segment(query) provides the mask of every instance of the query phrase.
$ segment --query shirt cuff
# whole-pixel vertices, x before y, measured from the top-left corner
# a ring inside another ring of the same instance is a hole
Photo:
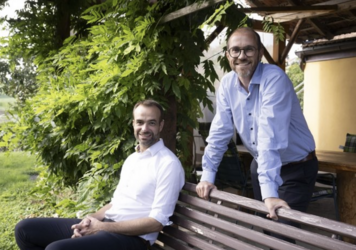
[[[214,172],[207,170],[203,170],[202,177],[201,175],[200,181],[207,181],[211,183],[214,183],[215,182],[216,172]]]
[[[271,182],[266,184],[260,185],[260,186],[262,198],[262,202],[263,201],[267,198],[273,198],[271,197],[278,198],[279,198],[278,191],[279,186],[275,183]]]

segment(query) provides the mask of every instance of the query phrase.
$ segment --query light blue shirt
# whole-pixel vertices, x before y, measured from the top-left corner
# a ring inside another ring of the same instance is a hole
[[[241,85],[236,72],[232,71],[223,77],[216,98],[216,114],[213,120],[207,140],[208,144],[202,160],[203,170],[201,181],[207,181],[214,183],[217,170],[224,153],[227,149],[227,144],[233,135],[235,126],[244,145],[258,163],[259,180],[263,199],[270,197],[278,197],[278,189],[282,182],[280,175],[281,166],[290,162],[298,161],[302,159],[315,149],[315,143],[304,117],[297,97],[292,84],[288,77],[278,66],[259,63],[249,85],[249,94]]]

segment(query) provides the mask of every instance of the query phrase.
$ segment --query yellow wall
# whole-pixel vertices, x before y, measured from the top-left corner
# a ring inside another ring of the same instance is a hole
[[[341,59],[326,61],[312,62],[308,62],[305,69],[304,102],[304,113],[310,129],[315,139],[317,149],[322,150],[328,150],[341,151],[339,145],[345,145],[346,133],[351,133],[356,134],[356,57],[351,58]]]

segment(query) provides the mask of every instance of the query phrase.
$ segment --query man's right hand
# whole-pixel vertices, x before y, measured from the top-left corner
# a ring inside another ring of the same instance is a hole
[[[216,189],[217,187],[213,184],[209,182],[205,181],[201,181],[196,187],[196,191],[199,197],[200,197],[207,200],[209,197],[210,193],[212,189]]]

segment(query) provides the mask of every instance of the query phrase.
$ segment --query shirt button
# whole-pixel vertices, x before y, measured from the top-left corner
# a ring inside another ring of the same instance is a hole
[[[250,128],[250,130],[253,130],[253,128]]]
[[[247,100],[250,100],[250,98],[247,98]]]
[[[251,143],[254,145],[255,145],[255,142]]]
[[[251,116],[251,113],[247,114],[250,116]]]

